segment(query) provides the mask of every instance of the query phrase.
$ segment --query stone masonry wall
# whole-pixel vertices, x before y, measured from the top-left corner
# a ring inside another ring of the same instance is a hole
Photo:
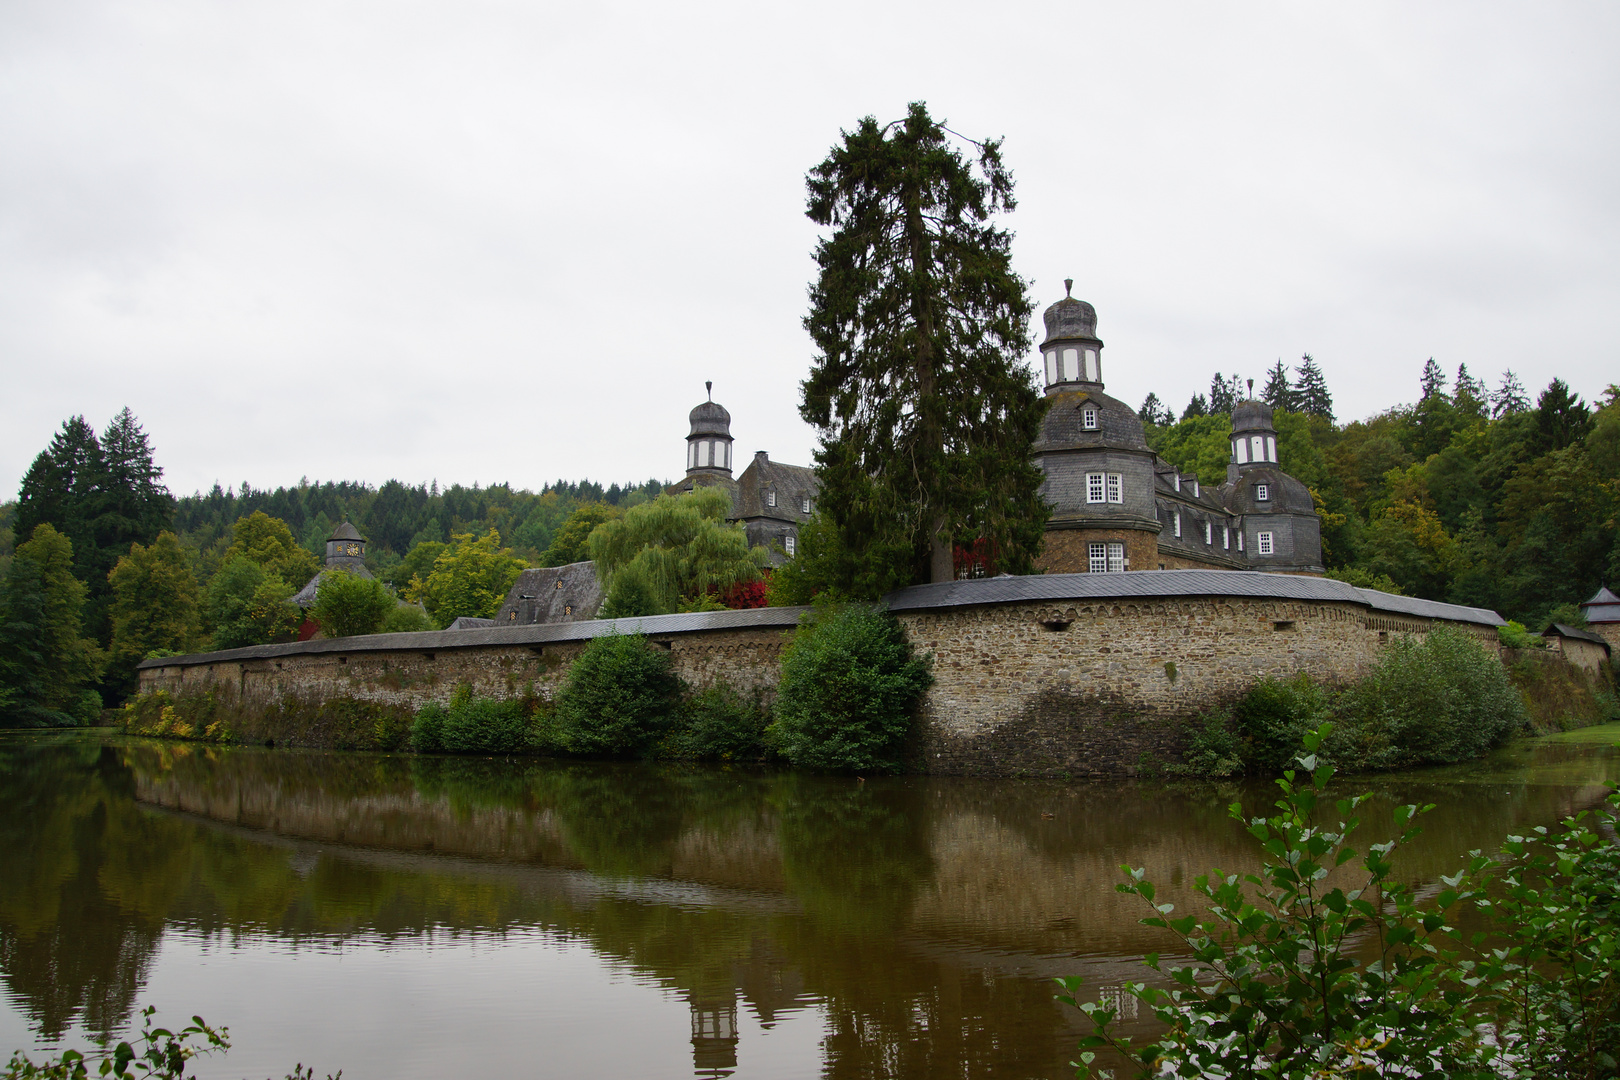
[[[910,760],[914,769],[935,774],[1077,776],[1121,776],[1177,760],[1202,714],[1239,697],[1259,679],[1305,673],[1333,685],[1362,675],[1391,636],[1425,632],[1433,622],[1343,602],[1237,597],[1165,597],[1077,601],[1017,602],[903,611],[898,614],[916,648],[933,655],[935,683],[924,701]],[[584,640],[388,650],[375,638],[350,652],[289,650],[253,659],[208,658],[141,669],[141,689],[180,692],[214,689],[249,708],[267,706],[287,696],[304,700],[348,697],[416,708],[430,700],[445,701],[459,683],[467,683],[481,696],[512,697],[532,688],[541,698],[552,699]],[[676,673],[698,689],[724,680],[742,692],[773,698],[790,629],[774,626],[649,633],[649,642],[670,651]],[[1459,622],[1491,646],[1496,647],[1494,628]]]

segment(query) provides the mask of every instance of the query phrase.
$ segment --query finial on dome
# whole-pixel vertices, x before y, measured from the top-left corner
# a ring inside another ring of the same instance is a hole
[[[1247,381],[1248,391],[1248,396],[1251,401],[1253,398],[1253,388],[1254,380],[1250,377]]]
[[[1070,298],[1072,295],[1073,278],[1066,278],[1064,281],[1066,293],[1066,298]]]
[[[712,401],[712,381],[706,381],[705,383],[706,391],[709,401]],[[1252,386],[1252,379],[1251,384]]]

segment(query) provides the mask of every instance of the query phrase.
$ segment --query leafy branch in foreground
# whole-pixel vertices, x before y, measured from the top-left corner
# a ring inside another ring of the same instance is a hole
[[[1465,870],[1440,880],[1440,892],[1421,905],[1410,889],[1391,880],[1394,852],[1417,834],[1412,822],[1430,807],[1396,808],[1397,837],[1359,854],[1347,844],[1361,822],[1353,813],[1368,796],[1337,801],[1338,823],[1326,828],[1315,821],[1333,770],[1314,755],[1332,730],[1327,724],[1305,736],[1304,778],[1285,772],[1274,816],[1245,820],[1236,803],[1229,811],[1263,847],[1262,872],[1240,876],[1214,870],[1196,880],[1196,889],[1209,903],[1208,916],[1175,916],[1140,869],[1130,869],[1120,891],[1141,897],[1154,911],[1143,923],[1176,934],[1194,963],[1166,965],[1153,953],[1144,960],[1172,983],[1170,990],[1127,982],[1122,991],[1147,1005],[1169,1031],[1140,1048],[1110,1031],[1119,1009],[1077,999],[1081,979],[1059,979],[1063,1001],[1084,1011],[1095,1030],[1082,1041],[1077,1076],[1092,1077],[1098,1049],[1108,1047],[1139,1063],[1140,1075],[1294,1078],[1364,1075],[1415,1077],[1614,1077],[1620,1038],[1620,931],[1620,850],[1613,839],[1620,794],[1611,794],[1601,835],[1584,813],[1564,821],[1562,834],[1508,839],[1502,889],[1486,892],[1492,861],[1473,851]],[[1446,913],[1471,904],[1493,920],[1493,930],[1472,939],[1477,951],[1465,957]]]
[[[199,1017],[192,1017],[192,1024],[177,1031],[153,1026],[154,1007],[149,1006],[142,1011],[142,1032],[131,1041],[114,1042],[109,1034],[96,1037],[96,1046],[86,1053],[70,1049],[50,1060],[37,1064],[20,1051],[14,1052],[0,1080],[87,1080],[91,1075],[131,1080],[182,1080],[189,1062],[196,1057],[229,1050],[228,1028],[212,1028]],[[299,1064],[285,1080],[314,1080],[314,1071]],[[329,1074],[326,1080],[341,1080],[341,1069],[335,1076]]]

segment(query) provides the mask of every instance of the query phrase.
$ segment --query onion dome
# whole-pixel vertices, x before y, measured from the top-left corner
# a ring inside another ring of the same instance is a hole
[[[1066,296],[1047,308],[1043,316],[1046,329],[1046,338],[1042,346],[1056,341],[1074,339],[1095,340],[1097,314],[1091,303],[1075,299],[1067,293],[1072,289],[1072,279],[1065,279]]]
[[[1232,412],[1232,431],[1257,431],[1268,432],[1275,431],[1273,420],[1273,408],[1263,401],[1250,399],[1237,403]]]
[[[730,437],[729,426],[731,418],[727,409],[711,400],[700,404],[692,409],[689,417],[691,426],[688,437],[711,436]]]

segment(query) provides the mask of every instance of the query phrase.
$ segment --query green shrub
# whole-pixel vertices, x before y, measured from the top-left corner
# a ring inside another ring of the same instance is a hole
[[[724,684],[718,684],[697,693],[684,703],[678,726],[664,744],[669,756],[699,760],[728,761],[761,760],[767,753],[764,736],[770,718],[768,710],[757,701],[749,703],[733,688]]]
[[[1392,641],[1368,676],[1341,696],[1338,711],[1344,723],[1324,749],[1341,768],[1378,769],[1453,763],[1474,758],[1529,727],[1529,717],[1523,701],[1499,659],[1465,631],[1438,626],[1423,635],[1405,636]]]
[[[1204,724],[1189,741],[1183,753],[1183,762],[1167,766],[1166,771],[1173,775],[1207,778],[1224,778],[1240,774],[1245,770],[1243,741],[1233,729],[1232,714],[1227,710],[1214,710],[1206,717]]]
[[[425,611],[420,606],[396,603],[383,620],[379,633],[403,633],[431,631],[437,629]]]
[[[532,697],[502,700],[473,696],[471,685],[461,684],[453,693],[447,707],[431,701],[418,712],[411,729],[411,746],[420,753],[475,754],[487,755],[524,753],[536,749],[536,716],[539,711],[539,701]]]
[[[930,657],[916,657],[897,618],[885,610],[859,603],[817,609],[805,618],[783,658],[776,722],[772,730],[779,752],[796,766],[835,770],[895,770],[919,700],[933,682]]]
[[[1302,672],[1287,680],[1265,679],[1256,684],[1234,707],[1235,730],[1243,744],[1242,758],[1249,767],[1273,773],[1286,769],[1299,753],[1305,733],[1326,720],[1330,698],[1327,690],[1313,681],[1308,673]]]
[[[650,750],[672,723],[679,705],[680,681],[673,673],[668,652],[651,647],[643,635],[610,635],[591,640],[570,668],[566,683],[558,695],[556,713],[558,742],[568,751],[586,755],[625,756],[642,754]]]
[[[1504,625],[1497,628],[1499,640],[1503,647],[1514,649],[1523,649],[1544,647],[1544,642],[1539,636],[1531,634],[1523,624],[1510,620]]]
[[[399,602],[385,583],[345,570],[329,570],[321,575],[314,604],[309,613],[329,638],[374,634],[380,632]]]

